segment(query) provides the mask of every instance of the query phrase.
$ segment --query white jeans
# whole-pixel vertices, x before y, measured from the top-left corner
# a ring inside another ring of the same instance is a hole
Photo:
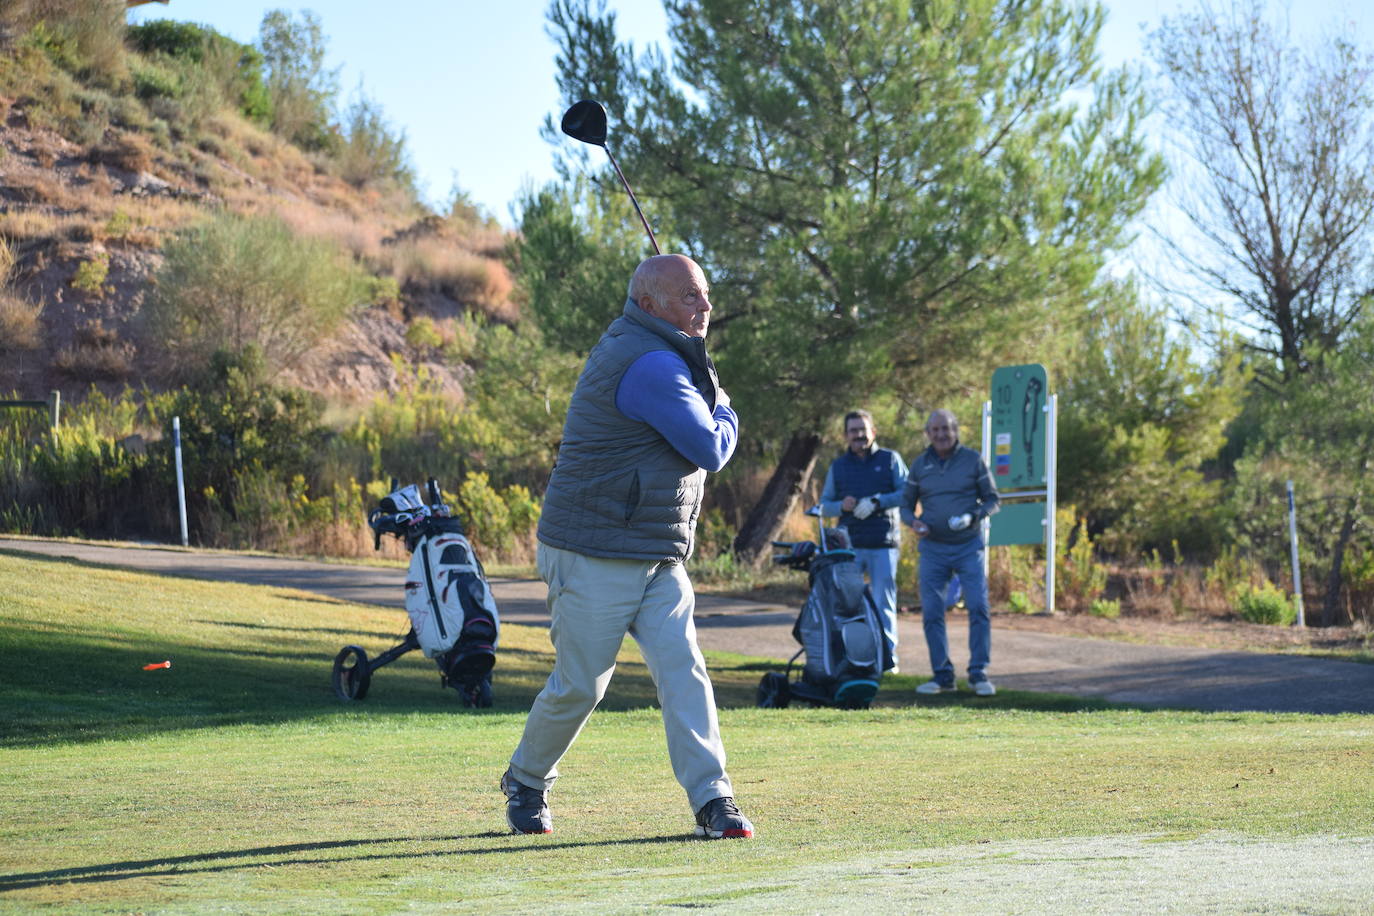
[[[552,620],[550,633],[556,654],[554,670],[532,706],[521,740],[511,760],[511,772],[523,785],[548,789],[559,774],[556,767],[607,690],[625,633],[635,637],[656,686],[673,770],[695,812],[714,798],[733,795],[720,736],[713,691],[695,636],[693,590],[682,564],[599,558],[539,544],[537,554],[538,570],[548,586],[548,605]]]

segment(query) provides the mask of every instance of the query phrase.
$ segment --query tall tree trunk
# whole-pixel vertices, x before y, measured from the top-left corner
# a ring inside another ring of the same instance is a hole
[[[763,493],[751,510],[734,541],[735,556],[748,566],[759,567],[771,554],[771,543],[781,528],[788,513],[792,510],[801,491],[813,471],[821,438],[818,432],[803,429],[794,431]]]
[[[1360,501],[1358,494],[1350,498],[1332,554],[1330,570],[1328,574],[1321,621],[1323,627],[1337,626],[1339,614],[1339,601],[1342,585],[1342,570],[1344,555],[1351,539],[1360,508]]]

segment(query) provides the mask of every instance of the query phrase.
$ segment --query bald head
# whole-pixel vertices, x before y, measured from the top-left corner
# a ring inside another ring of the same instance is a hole
[[[645,312],[666,321],[689,336],[705,337],[709,324],[709,314],[712,308],[708,297],[709,289],[702,270],[691,258],[677,254],[653,256],[641,262],[631,279],[627,296]]]

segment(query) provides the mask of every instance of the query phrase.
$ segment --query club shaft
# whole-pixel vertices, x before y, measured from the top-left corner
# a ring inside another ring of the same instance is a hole
[[[614,157],[608,147],[603,146],[610,161],[622,183],[650,240],[654,253],[659,256],[661,251],[651,228],[629,184]]]

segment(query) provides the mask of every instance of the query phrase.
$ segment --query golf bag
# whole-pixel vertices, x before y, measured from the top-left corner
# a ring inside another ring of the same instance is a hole
[[[876,694],[883,672],[892,667],[891,649],[881,625],[876,605],[843,529],[822,529],[823,550],[815,542],[774,543],[787,552],[773,556],[776,564],[808,572],[809,592],[792,632],[802,647],[789,662],[785,673],[771,671],[762,678],[757,693],[757,705],[766,708],[784,708],[795,698],[814,704],[847,708],[867,708]],[[793,667],[805,655],[799,679],[792,680]]]
[[[357,646],[346,646],[335,660],[334,689],[343,700],[364,698],[373,671],[416,647],[437,663],[442,687],[455,687],[467,707],[488,707],[492,704],[491,679],[499,633],[499,614],[485,573],[459,522],[444,503],[436,480],[428,481],[429,504],[424,503],[415,485],[393,490],[367,518],[377,548],[384,533],[403,539],[412,557],[405,585],[405,603],[412,627],[401,644],[369,663],[365,652]]]

